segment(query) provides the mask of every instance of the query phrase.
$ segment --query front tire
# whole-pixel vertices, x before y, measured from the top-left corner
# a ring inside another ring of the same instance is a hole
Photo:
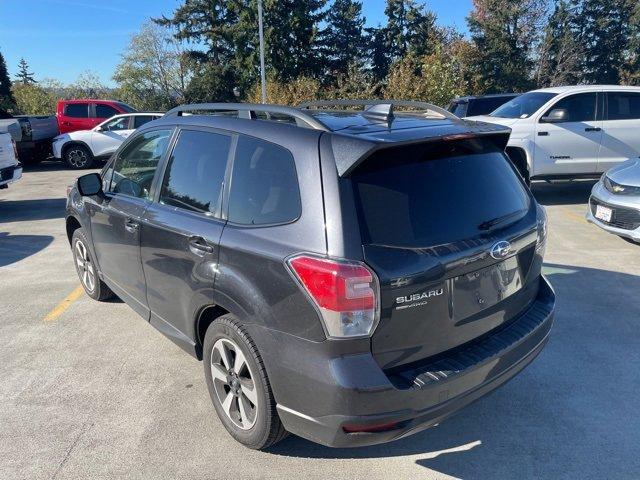
[[[215,409],[222,423],[230,434],[239,442],[252,449],[265,449],[286,437],[287,433],[281,422],[276,409],[276,404],[262,359],[255,344],[245,329],[232,314],[228,314],[219,318],[210,325],[206,333],[203,348],[203,363],[206,382]]]
[[[63,156],[65,162],[70,168],[75,170],[86,169],[93,167],[95,160],[89,149],[82,145],[76,144],[67,147],[65,150]]]
[[[89,249],[87,239],[82,229],[79,228],[74,231],[72,238],[72,250],[74,262],[79,279],[87,295],[95,300],[102,301],[112,298],[114,294],[110,289],[99,277],[97,270],[95,261]]]

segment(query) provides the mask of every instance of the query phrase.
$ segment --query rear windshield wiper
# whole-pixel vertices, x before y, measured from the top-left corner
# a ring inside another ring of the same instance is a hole
[[[483,230],[489,230],[498,225],[504,223],[513,218],[521,215],[527,211],[525,209],[521,209],[505,215],[497,217],[493,219],[483,222],[478,225],[478,229]]]

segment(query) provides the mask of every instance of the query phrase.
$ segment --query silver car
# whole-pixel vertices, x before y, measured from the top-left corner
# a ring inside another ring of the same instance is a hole
[[[611,233],[633,241],[640,243],[640,160],[632,159],[616,166],[607,171],[593,188],[589,202],[589,207],[586,217],[588,221]]]

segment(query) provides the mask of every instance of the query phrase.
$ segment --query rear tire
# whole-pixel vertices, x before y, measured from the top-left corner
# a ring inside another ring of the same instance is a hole
[[[26,154],[19,158],[19,160],[23,165],[28,166],[32,166],[41,163],[42,159],[39,157],[35,155],[31,154]]]
[[[265,449],[284,439],[289,434],[284,428],[277,413],[276,404],[262,359],[255,344],[246,330],[233,315],[227,314],[216,319],[209,327],[205,335],[203,350],[203,363],[206,382],[215,409],[222,423],[232,437],[247,447],[254,449]]]
[[[75,144],[65,148],[63,156],[65,162],[70,168],[75,170],[86,169],[93,167],[95,160],[90,150],[83,145]]]
[[[72,250],[74,262],[80,281],[87,295],[95,300],[104,301],[111,298],[115,295],[111,290],[99,277],[95,261],[88,246],[89,244],[82,228],[79,228],[74,231],[72,238]]]

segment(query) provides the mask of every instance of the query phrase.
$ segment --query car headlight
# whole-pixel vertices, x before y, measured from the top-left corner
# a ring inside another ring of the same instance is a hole
[[[602,178],[602,182],[606,190],[615,195],[640,195],[640,187],[624,185],[618,183],[611,180],[605,173]]]

